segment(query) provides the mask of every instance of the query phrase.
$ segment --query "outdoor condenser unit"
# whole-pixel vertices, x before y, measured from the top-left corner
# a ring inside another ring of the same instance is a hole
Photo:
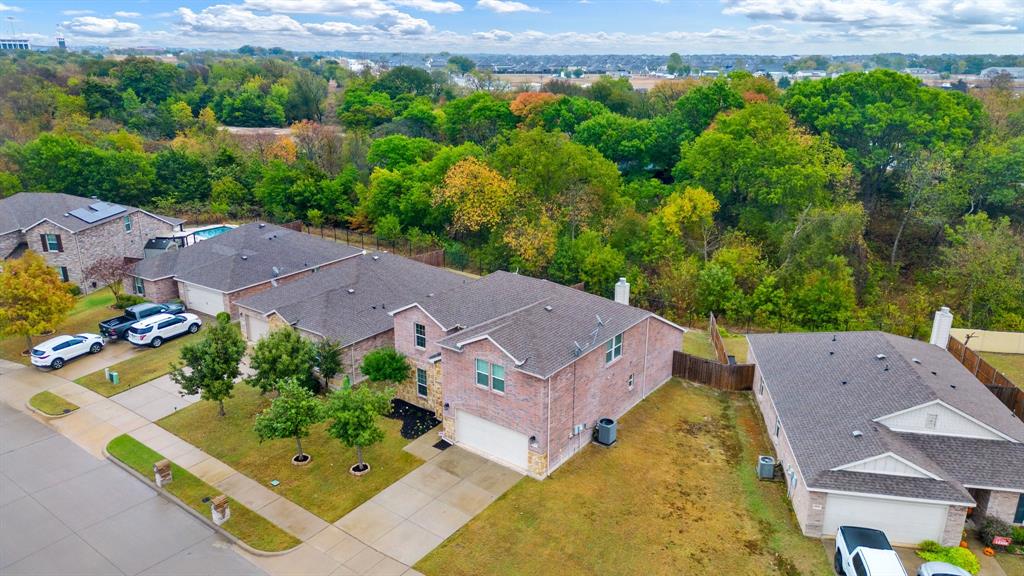
[[[612,445],[616,440],[616,423],[613,419],[607,418],[603,418],[599,420],[597,427],[597,442],[603,445],[608,446]]]
[[[760,480],[770,480],[774,478],[775,459],[771,456],[762,455],[758,457],[757,473]]]

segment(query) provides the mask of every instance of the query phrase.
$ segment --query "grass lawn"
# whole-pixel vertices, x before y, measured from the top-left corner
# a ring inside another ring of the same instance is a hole
[[[59,326],[54,335],[79,333],[85,332],[98,333],[98,322],[119,315],[119,311],[109,308],[114,303],[114,299],[109,290],[103,289],[77,299],[76,304],[66,320]],[[0,340],[0,357],[12,361],[28,365],[29,359],[21,354],[25,347],[24,336],[14,336]],[[37,344],[53,336],[39,336],[33,337],[33,344]]]
[[[29,403],[32,407],[48,415],[56,416],[71,412],[80,407],[51,392],[47,391],[43,391],[30,398]]]
[[[1008,576],[1024,576],[1024,557],[1011,555],[1003,553],[997,555],[996,558],[998,562]]]
[[[1024,354],[1009,354],[986,352],[981,352],[980,355],[994,367],[1005,375],[1019,387],[1024,389]]]
[[[221,526],[229,532],[256,549],[266,551],[278,551],[290,549],[301,543],[298,539],[233,499],[229,503],[231,518]],[[210,505],[201,500],[220,494],[219,490],[207,484],[187,471],[172,463],[172,481],[167,487],[168,492],[176,496],[190,507],[206,517],[210,516]],[[111,441],[107,448],[108,452],[147,478],[153,478],[153,464],[165,458],[128,435],[122,435]]]
[[[683,351],[689,354],[705,358],[716,359],[715,351],[710,339],[708,332],[690,328],[684,336]],[[747,342],[745,336],[731,336],[723,338],[727,353],[735,356],[737,363],[745,363],[747,355]]]
[[[431,576],[541,574],[576,575],[605,574],[696,574],[765,575],[830,574],[829,561],[819,540],[803,538],[790,509],[783,484],[759,483],[755,478],[755,456],[766,451],[768,443],[748,395],[731,395],[672,381],[619,420],[618,445],[608,449],[590,445],[542,482],[524,479],[417,564],[414,568]]]
[[[104,371],[100,370],[78,378],[75,382],[107,397],[124,391],[131,387],[142,384],[169,372],[171,363],[178,361],[181,347],[203,336],[189,335],[187,334],[167,342],[158,348],[139,348],[134,356],[109,367],[110,372],[119,372],[119,385],[114,385],[105,378]]]
[[[281,483],[272,489],[329,522],[335,521],[419,465],[422,461],[402,449],[409,441],[400,436],[401,421],[381,418],[381,426],[386,432],[385,441],[364,450],[364,460],[371,465],[371,472],[361,477],[352,476],[347,469],[357,462],[356,453],[325,433],[325,424],[316,425],[309,437],[302,440],[304,451],[313,457],[308,465],[299,467],[290,464],[295,452],[295,441],[291,439],[261,441],[252,429],[255,416],[270,404],[270,397],[260,397],[258,389],[240,383],[235,389],[233,398],[225,402],[227,415],[222,418],[217,415],[217,403],[202,401],[160,420],[159,425],[266,486],[274,479]]]

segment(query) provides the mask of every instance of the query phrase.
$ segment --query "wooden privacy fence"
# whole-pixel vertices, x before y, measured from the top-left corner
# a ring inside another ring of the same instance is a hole
[[[729,362],[728,355],[723,341],[719,331],[714,313],[709,313],[709,324],[708,333],[709,331],[711,341],[715,350],[718,361],[723,364],[728,364]]]
[[[695,356],[676,350],[673,354],[672,372],[674,376],[705,384],[719,389],[733,391],[751,390],[753,386],[754,371],[755,367],[753,364],[735,364],[721,363],[714,360]]]
[[[977,353],[955,338],[950,337],[946,349],[969,370],[982,383],[1019,418],[1024,420],[1024,391],[1018,387],[1007,377],[997,370]]]

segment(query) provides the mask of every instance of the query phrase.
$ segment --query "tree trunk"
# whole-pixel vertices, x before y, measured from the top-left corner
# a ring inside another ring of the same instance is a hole
[[[223,417],[226,416],[223,399],[219,400],[218,399],[219,405],[219,416]]]
[[[27,346],[26,350],[28,354],[31,354],[31,351],[33,347],[31,335],[29,334],[25,334],[25,335]]]
[[[898,246],[902,235],[909,219],[912,208],[909,208],[905,213],[895,237],[891,251],[890,264],[893,267],[897,266],[896,265]]]
[[[360,446],[356,446],[357,452],[358,463],[360,468],[363,468],[364,466],[362,451],[362,447]]]
[[[298,436],[295,437],[296,440],[298,453],[297,454],[300,459],[303,454],[303,451],[301,442],[301,438]]]

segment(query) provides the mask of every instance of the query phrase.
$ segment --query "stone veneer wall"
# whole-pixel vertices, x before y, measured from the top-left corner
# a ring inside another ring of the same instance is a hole
[[[951,505],[947,509],[947,516],[946,523],[940,544],[947,546],[958,546],[962,539],[962,535],[966,518],[967,507]]]
[[[1011,524],[1013,523],[1019,499],[1021,494],[1013,492],[989,490],[982,490],[978,489],[976,493],[975,499],[977,503],[976,513],[980,515],[990,516]]]

